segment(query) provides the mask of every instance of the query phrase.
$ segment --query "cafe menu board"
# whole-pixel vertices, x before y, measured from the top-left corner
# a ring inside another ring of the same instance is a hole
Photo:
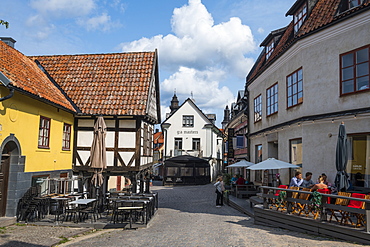
[[[228,131],[228,158],[234,158],[234,154],[233,139],[235,133],[234,128],[229,128]]]

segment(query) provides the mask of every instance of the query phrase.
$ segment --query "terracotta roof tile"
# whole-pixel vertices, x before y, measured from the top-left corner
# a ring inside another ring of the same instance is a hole
[[[27,92],[43,100],[46,100],[69,110],[75,112],[75,109],[63,94],[37,65],[36,63],[15,49],[7,45],[3,42],[0,42],[0,71],[11,81],[11,85],[16,89]]]
[[[338,14],[338,10],[341,0],[318,0],[316,4],[312,10],[310,14],[302,25],[298,33],[294,37],[293,22],[290,23],[275,49],[267,61],[265,61],[265,57],[262,53],[259,58],[256,62],[254,66],[249,73],[247,77],[247,84],[252,81],[269,66],[273,63],[275,58],[282,54],[289,49],[291,45],[301,38],[314,32],[336,21],[338,21],[344,17],[357,11],[364,8],[368,8],[370,5],[370,0],[365,0],[362,5],[343,12],[343,13]]]
[[[150,85],[156,64],[156,52],[135,52],[131,53],[101,54],[71,55],[35,56],[30,58],[37,60],[61,87],[77,106],[83,114],[88,114],[95,115],[99,114],[110,115],[146,115],[146,109]]]

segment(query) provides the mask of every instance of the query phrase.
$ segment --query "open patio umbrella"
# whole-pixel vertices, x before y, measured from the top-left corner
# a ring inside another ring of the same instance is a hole
[[[90,154],[91,160],[90,167],[94,168],[95,171],[91,181],[95,186],[101,186],[103,183],[103,177],[102,172],[106,167],[106,147],[105,143],[106,129],[106,125],[102,116],[99,116],[94,126],[94,135],[91,149]]]
[[[345,127],[346,126],[342,123],[339,127],[339,131],[336,149],[336,164],[337,174],[335,180],[335,184],[339,192],[340,191],[346,191],[349,187],[348,176],[346,172],[346,168],[348,159],[347,144],[347,137]]]
[[[254,163],[246,161],[247,160],[242,160],[240,161],[235,163],[231,165],[227,166],[227,168],[238,168],[249,167],[255,165]]]
[[[252,170],[266,170],[275,169],[294,168],[300,168],[299,166],[291,164],[287,162],[281,161],[274,158],[269,158],[265,160],[247,168],[247,169]]]

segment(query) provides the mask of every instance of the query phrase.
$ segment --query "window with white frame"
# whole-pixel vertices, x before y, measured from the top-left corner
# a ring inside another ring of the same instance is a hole
[[[274,43],[272,40],[266,47],[266,60],[268,60],[268,59],[271,55],[274,50]]]
[[[236,138],[236,148],[240,149],[243,148],[244,148],[244,136],[242,135],[237,135]]]
[[[192,115],[183,115],[183,127],[194,127],[194,116]]]
[[[299,69],[288,76],[287,77],[287,108],[289,108],[297,105],[303,103],[303,75],[302,68]]]
[[[257,122],[261,120],[262,118],[262,95],[260,95],[255,98],[254,99],[254,122]]]
[[[49,148],[50,135],[51,119],[46,117],[40,116],[39,132],[38,145],[39,148]]]
[[[64,150],[70,150],[71,131],[71,125],[69,124],[64,123],[63,129],[63,133],[62,148]]]
[[[370,46],[366,46],[340,55],[340,60],[341,72],[340,76],[341,86],[340,84],[341,90],[341,95],[351,93],[355,93],[361,91],[369,90],[369,77],[370,65],[369,61],[370,53]]]
[[[302,167],[302,140],[303,139],[300,138],[296,139],[290,140],[290,163],[294,165],[296,165]]]
[[[192,141],[192,150],[196,151],[200,151],[200,138],[193,138]]]
[[[302,25],[307,16],[307,7],[308,6],[304,5],[294,14],[294,29],[295,33],[298,32],[299,29]]]
[[[276,83],[266,90],[266,115],[269,116],[273,114],[278,112],[278,83]]]

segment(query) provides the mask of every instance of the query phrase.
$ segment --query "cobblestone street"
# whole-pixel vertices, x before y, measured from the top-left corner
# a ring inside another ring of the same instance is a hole
[[[159,197],[160,207],[156,215],[147,228],[129,231],[129,230],[112,231],[95,237],[91,236],[83,239],[79,238],[62,246],[311,246],[321,245],[328,246],[356,246],[353,244],[289,231],[281,229],[255,225],[253,223],[253,219],[242,214],[230,207],[226,206],[219,208],[215,207],[215,196],[213,184],[201,186],[171,187],[154,186],[151,190],[159,192]]]

